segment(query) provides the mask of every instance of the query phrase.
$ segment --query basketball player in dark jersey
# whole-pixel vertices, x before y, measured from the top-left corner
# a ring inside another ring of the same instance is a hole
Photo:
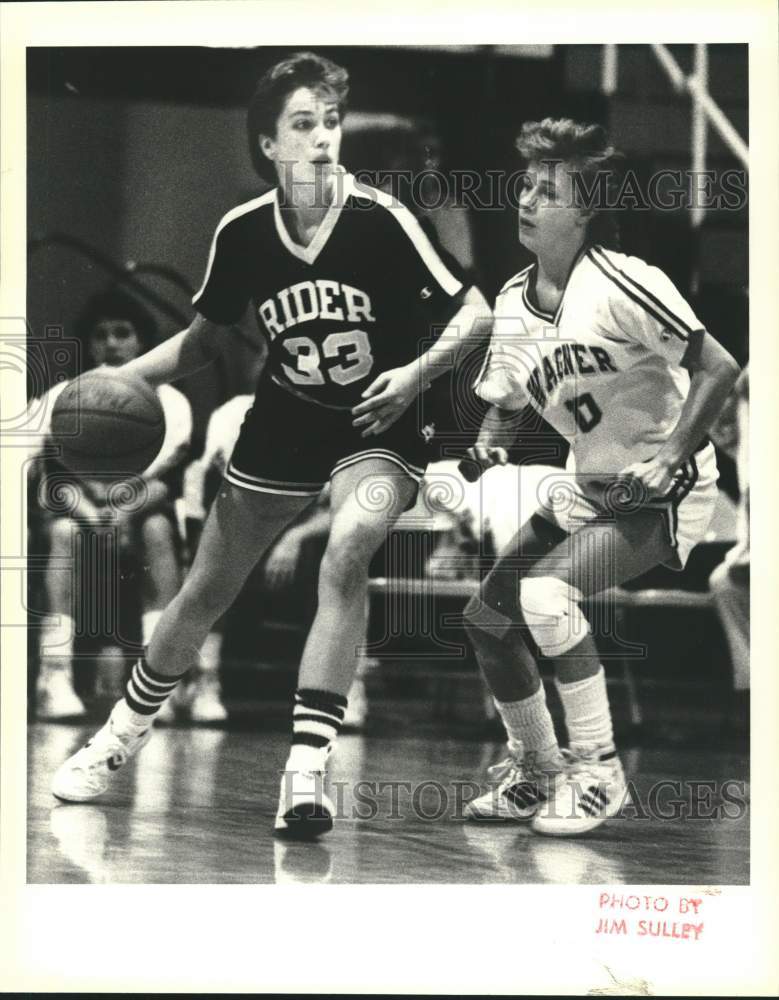
[[[491,319],[488,305],[476,288],[466,289],[441,259],[409,211],[388,195],[358,183],[338,165],[348,81],[346,70],[312,53],[298,53],[272,67],[261,79],[247,115],[250,147],[256,167],[273,171],[278,185],[266,194],[229,212],[216,229],[202,287],[193,300],[198,313],[189,327],[128,368],[154,385],[172,381],[204,367],[230,348],[230,327],[250,305],[269,344],[269,358],[218,496],[209,515],[194,564],[181,591],[166,610],[105,727],[54,774],[53,793],[62,800],[87,801],[104,792],[114,771],[149,740],[155,714],[195,660],[211,625],[234,600],[250,570],[290,522],[331,482],[331,530],[319,577],[318,610],[302,658],[293,717],[293,741],[282,782],[275,828],[278,835],[309,838],[331,829],[333,806],[321,787],[326,761],[340,727],[362,637],[368,565],[393,522],[414,501],[428,456],[417,423],[417,398],[431,378],[452,367],[458,347],[484,333]]]

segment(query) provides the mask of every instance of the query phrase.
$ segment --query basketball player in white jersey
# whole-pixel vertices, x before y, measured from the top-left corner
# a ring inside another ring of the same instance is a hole
[[[585,597],[631,579],[661,563],[680,570],[707,527],[717,495],[715,456],[705,436],[739,373],[735,361],[704,329],[671,281],[658,268],[609,248],[614,233],[611,217],[586,204],[586,191],[594,191],[598,178],[613,176],[613,151],[601,127],[549,119],[523,126],[517,145],[527,164],[526,183],[519,200],[519,240],[537,260],[506,283],[497,299],[491,348],[477,384],[477,393],[491,405],[471,455],[483,468],[503,463],[518,415],[531,406],[572,443],[564,480],[541,497],[542,506],[519,531],[466,609],[467,628],[508,734],[509,757],[490,771],[497,785],[467,808],[470,818],[508,818],[529,821],[538,833],[566,836],[587,832],[620,810],[627,789],[614,743],[603,668],[581,606]],[[553,663],[570,745],[560,751],[535,660],[540,653]]]
[[[321,788],[327,758],[341,725],[363,633],[368,565],[399,513],[413,504],[428,460],[428,446],[419,429],[416,401],[431,373],[438,375],[452,366],[458,343],[468,340],[491,311],[479,292],[464,286],[443,262],[409,211],[385,194],[359,184],[338,165],[342,120],[349,86],[346,70],[312,53],[298,53],[272,67],[261,79],[247,115],[250,150],[256,168],[277,182],[270,192],[228,213],[217,227],[192,325],[128,368],[154,385],[180,378],[210,363],[230,346],[230,327],[251,306],[270,353],[219,494],[210,511],[192,569],[156,628],[145,658],[136,663],[125,694],[98,735],[54,774],[53,793],[64,800],[86,801],[105,791],[113,771],[148,741],[154,715],[193,663],[211,626],[234,599],[251,569],[297,515],[313,502],[326,482],[331,484],[331,528],[319,575],[318,609],[301,661],[294,713],[292,746],[283,777],[275,830],[280,835],[311,837],[331,829],[333,807]],[[444,315],[448,325],[436,340],[431,333]]]

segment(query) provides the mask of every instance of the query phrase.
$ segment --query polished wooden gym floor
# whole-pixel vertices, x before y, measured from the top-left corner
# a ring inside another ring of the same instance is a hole
[[[504,756],[499,743],[451,737],[443,723],[418,734],[412,727],[393,735],[342,735],[331,769],[340,814],[334,830],[315,844],[286,844],[271,836],[280,770],[287,754],[288,736],[279,725],[269,731],[189,728],[161,729],[136,760],[117,775],[114,787],[98,802],[86,805],[59,804],[47,790],[51,771],[97,728],[40,723],[29,726],[28,883],[324,883],[749,884],[748,761],[738,750],[675,748],[622,749],[626,771],[639,796],[640,807],[581,838],[570,840],[543,838],[516,824],[466,822],[459,815],[462,800],[473,797],[474,791],[457,783],[475,779],[484,783],[486,766]],[[713,791],[698,782],[714,782]]]

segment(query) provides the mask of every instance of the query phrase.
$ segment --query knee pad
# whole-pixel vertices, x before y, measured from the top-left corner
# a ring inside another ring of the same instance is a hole
[[[583,599],[582,593],[558,577],[527,577],[522,581],[520,593],[520,607],[529,630],[541,652],[547,656],[560,656],[578,645],[590,630],[579,604]]]

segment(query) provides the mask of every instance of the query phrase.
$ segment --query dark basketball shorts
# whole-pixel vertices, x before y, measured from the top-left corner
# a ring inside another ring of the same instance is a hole
[[[382,435],[361,438],[362,428],[352,427],[351,411],[326,408],[299,398],[269,379],[264,379],[254,402],[245,419],[225,477],[231,484],[256,492],[293,496],[316,496],[336,472],[369,458],[385,459],[419,484],[432,457],[431,449],[419,427],[419,411],[415,403]]]

